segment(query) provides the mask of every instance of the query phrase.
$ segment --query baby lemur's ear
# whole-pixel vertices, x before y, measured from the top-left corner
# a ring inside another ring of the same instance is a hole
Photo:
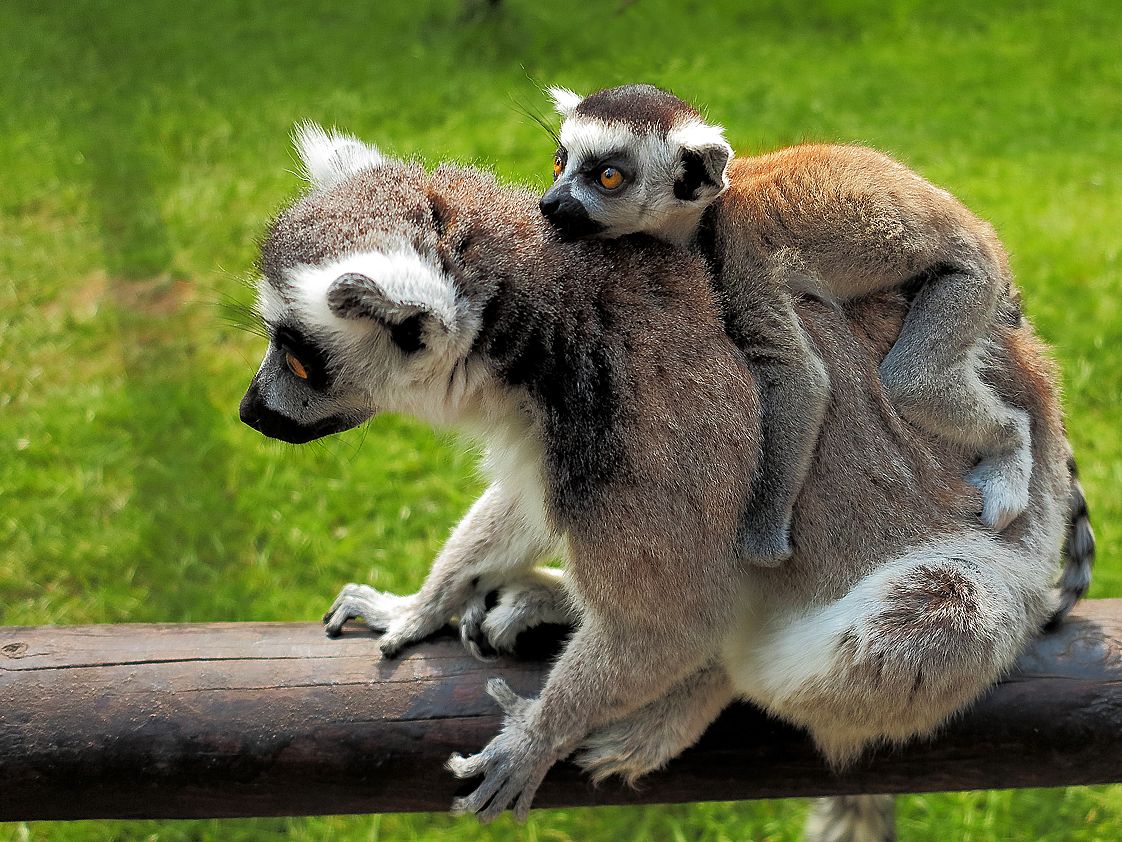
[[[674,185],[675,198],[688,201],[708,201],[720,194],[728,185],[726,168],[733,155],[733,150],[724,137],[723,128],[698,121],[691,121],[670,130],[669,143],[679,146],[681,167],[680,174]]]
[[[384,260],[385,265],[378,267],[379,271],[368,274],[358,271],[343,272],[329,284],[326,295],[328,307],[336,317],[349,320],[368,319],[382,323],[388,328],[394,341],[405,351],[413,352],[426,344],[426,337],[446,335],[453,331],[457,324],[455,292],[450,283],[413,256],[396,255]]]
[[[305,168],[305,175],[314,188],[319,189],[332,187],[354,174],[375,167],[383,162],[384,158],[376,147],[366,144],[351,136],[333,130],[329,133],[315,123],[307,122],[297,126],[294,136],[294,142],[299,156]]]

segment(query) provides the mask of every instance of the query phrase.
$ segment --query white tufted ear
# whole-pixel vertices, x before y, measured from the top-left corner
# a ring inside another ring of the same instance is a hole
[[[383,162],[384,158],[375,146],[363,143],[356,138],[333,130],[329,133],[315,123],[307,122],[297,126],[294,136],[296,149],[305,169],[305,175],[314,188],[324,188],[333,186],[354,174],[374,167]]]
[[[327,279],[326,304],[335,317],[351,320],[362,318],[374,319],[390,324],[396,324],[419,313],[434,321],[446,333],[455,329],[458,323],[456,291],[451,279],[435,269],[409,248],[389,253],[373,252],[350,255],[328,266],[316,270],[320,276],[317,285]]]
[[[577,105],[582,101],[583,97],[567,89],[561,87],[553,86],[547,89],[547,92],[553,100],[555,111],[564,118],[568,118]]]
[[[727,166],[734,153],[724,136],[724,130],[721,126],[708,124],[696,119],[691,119],[674,126],[669,132],[668,141],[672,147],[679,147],[687,164],[687,181],[694,182],[691,192],[699,187],[705,186],[705,192],[714,196],[728,187]],[[691,171],[690,159],[697,163],[696,170]]]

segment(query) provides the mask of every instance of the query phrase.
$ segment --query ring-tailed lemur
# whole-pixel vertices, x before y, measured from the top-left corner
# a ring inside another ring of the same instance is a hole
[[[980,344],[1001,305],[1015,294],[1005,253],[992,228],[965,209],[953,196],[880,153],[861,147],[807,144],[752,158],[735,158],[722,130],[681,99],[650,85],[626,85],[584,97],[556,87],[549,90],[563,119],[554,166],[555,182],[540,201],[543,214],[566,235],[608,237],[641,232],[705,254],[712,267],[730,334],[746,355],[762,390],[764,459],[744,535],[749,550],[763,563],[775,563],[791,552],[786,532],[791,508],[805,475],[830,389],[808,339],[791,310],[790,296],[809,295],[840,303],[883,289],[906,289],[914,298],[901,334],[879,368],[887,394],[900,413],[924,429],[977,452],[982,456],[967,478],[982,491],[981,518],[999,532],[1026,508],[1032,464],[1028,416],[1001,400],[980,376],[986,362]],[[760,297],[761,279],[775,285]]]
[[[1032,419],[1034,467],[1025,514],[1001,534],[978,522],[975,490],[963,481],[970,455],[903,422],[886,399],[876,370],[904,321],[905,302],[890,292],[839,308],[808,298],[794,309],[820,355],[832,386],[814,456],[792,518],[795,554],[780,568],[744,565],[737,546],[738,522],[756,472],[761,410],[750,370],[726,333],[702,260],[644,236],[607,241],[565,241],[538,214],[536,197],[472,169],[396,163],[351,138],[306,127],[298,141],[313,187],[273,223],[262,248],[259,308],[271,342],[241,405],[241,419],[266,435],[298,443],[354,426],[380,411],[408,412],[439,426],[453,425],[485,438],[491,485],[455,529],[418,594],[397,597],[360,585],[347,585],[324,619],[330,635],[352,617],[383,633],[379,648],[388,656],[476,609],[483,595],[503,585],[539,594],[576,625],[537,699],[519,698],[497,679],[488,689],[506,712],[501,732],[476,756],[449,760],[453,774],[483,781],[453,808],[489,821],[509,807],[522,819],[546,770],[571,752],[596,778],[615,773],[633,778],[662,765],[696,739],[722,708],[739,696],[806,728],[830,762],[842,765],[869,746],[926,734],[985,691],[1009,666],[1057,603],[1051,580],[1058,560],[1071,481],[1052,368],[1027,323],[998,317],[986,338],[988,386]],[[499,646],[522,619],[510,611],[483,625]],[[537,567],[558,553],[563,574]]]

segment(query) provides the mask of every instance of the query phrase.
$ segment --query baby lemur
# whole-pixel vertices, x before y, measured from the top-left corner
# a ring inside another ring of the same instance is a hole
[[[520,698],[497,679],[488,688],[506,713],[501,731],[479,754],[449,760],[453,774],[483,780],[453,807],[488,821],[509,807],[522,819],[551,764],[571,753],[596,777],[617,773],[632,778],[660,766],[694,741],[727,703],[741,697],[807,729],[830,762],[842,765],[868,746],[927,734],[987,689],[1011,664],[1057,603],[1051,582],[1059,557],[1071,480],[1053,370],[1029,327],[1006,301],[976,343],[989,363],[978,371],[1000,401],[1031,419],[1033,466],[1024,514],[1000,534],[984,526],[973,511],[977,491],[963,481],[973,452],[902,423],[876,372],[905,320],[905,300],[892,291],[840,306],[799,298],[792,309],[824,369],[829,398],[791,522],[794,553],[780,568],[742,563],[737,532],[757,474],[762,410],[753,371],[730,339],[701,258],[641,235],[608,240],[565,240],[539,215],[536,196],[473,169],[398,163],[351,138],[306,126],[297,140],[312,188],[274,221],[262,246],[259,309],[270,339],[267,353],[241,404],[241,419],[266,435],[298,443],[356,426],[380,411],[404,412],[484,438],[491,484],[455,529],[418,594],[398,596],[348,584],[324,619],[329,634],[354,617],[383,633],[379,646],[387,658],[458,618],[473,616],[487,592],[504,587],[552,606],[576,626],[536,699]],[[496,608],[482,625],[494,646],[514,638],[526,617]],[[785,294],[768,276],[743,278],[761,300]],[[772,308],[743,314],[738,325],[766,332]],[[561,572],[539,565],[556,556]]]
[[[999,310],[1015,295],[1005,252],[993,230],[948,193],[877,151],[851,146],[804,144],[757,157],[734,158],[721,127],[706,122],[697,110],[675,96],[649,85],[628,85],[581,97],[561,88],[549,89],[562,120],[554,168],[555,182],[540,201],[543,214],[566,236],[611,238],[641,231],[704,255],[711,267],[729,334],[744,353],[761,392],[763,456],[742,538],[759,563],[775,563],[789,555],[788,527],[793,501],[806,475],[830,387],[812,343],[792,312],[792,298],[808,295],[839,304],[886,288],[901,291],[913,299],[902,331],[878,369],[887,396],[902,415],[925,430],[981,455],[966,479],[982,491],[981,520],[1000,532],[1027,506],[1032,461],[1028,415],[1000,399],[980,374],[987,362],[981,342]]]

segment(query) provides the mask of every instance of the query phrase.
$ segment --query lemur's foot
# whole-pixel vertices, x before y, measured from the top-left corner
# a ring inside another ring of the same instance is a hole
[[[619,775],[630,785],[635,785],[638,778],[649,772],[662,768],[691,742],[682,738],[665,720],[639,716],[632,716],[597,730],[588,736],[573,760],[598,783],[612,775]]]
[[[509,807],[517,821],[523,822],[527,819],[533,796],[549,768],[559,759],[559,752],[541,741],[529,727],[530,713],[534,701],[517,696],[501,679],[493,678],[488,682],[487,691],[500,705],[504,712],[504,724],[499,734],[478,754],[468,757],[452,754],[445,767],[460,779],[483,776],[483,781],[470,795],[455,799],[451,811],[456,815],[475,813],[481,823],[489,823]]]
[[[966,481],[975,486],[982,492],[983,507],[979,517],[986,525],[1001,532],[1026,509],[1029,499],[1029,485],[1033,462],[1031,454],[1027,447],[1020,451],[983,459],[966,477]]]
[[[734,691],[727,674],[716,661],[681,680],[664,695],[631,712],[621,719],[593,731],[584,738],[574,760],[598,782],[611,775],[618,775],[633,785],[640,776],[663,766],[695,742],[734,696]]]
[[[360,620],[363,625],[374,631],[384,631],[403,607],[409,603],[409,598],[381,592],[367,585],[350,583],[345,585],[323,618],[325,630],[330,637],[340,636],[344,624],[350,620]]]

